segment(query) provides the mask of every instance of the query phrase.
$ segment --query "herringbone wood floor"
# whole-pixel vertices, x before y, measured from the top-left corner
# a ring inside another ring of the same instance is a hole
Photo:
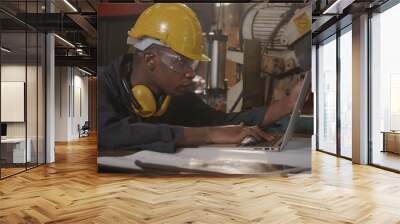
[[[289,177],[242,177],[238,178],[204,177],[140,177],[124,174],[98,174],[96,170],[96,143],[93,137],[66,144],[57,144],[56,164],[43,166],[4,180],[0,182],[0,223],[179,223],[374,223],[400,223],[400,175],[367,166],[352,165],[351,162],[318,152],[313,152],[313,173],[296,175]]]

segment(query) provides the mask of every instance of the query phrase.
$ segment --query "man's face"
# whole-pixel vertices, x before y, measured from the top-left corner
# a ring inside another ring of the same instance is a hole
[[[181,95],[192,90],[194,86],[194,84],[192,80],[195,76],[195,67],[197,63],[181,55],[180,55],[169,49],[161,48],[163,49],[158,49],[157,54],[158,70],[155,81],[163,92],[169,95]]]

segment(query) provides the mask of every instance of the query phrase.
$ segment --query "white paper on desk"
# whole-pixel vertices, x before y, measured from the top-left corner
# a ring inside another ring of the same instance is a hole
[[[174,167],[178,172],[181,168],[182,172],[188,173],[209,172],[219,174],[278,174],[284,172],[296,172],[300,168],[291,166],[279,164],[272,164],[267,162],[252,160],[253,159],[225,157],[216,159],[204,159],[181,156],[174,154],[159,153],[150,151],[141,151],[127,156],[113,157],[98,157],[98,164],[101,165],[117,168],[121,168],[139,171],[143,169],[135,164],[136,160],[146,163],[163,166]]]
[[[180,157],[174,154],[161,153],[150,151],[141,151],[125,156],[99,156],[97,162],[98,160],[98,165],[103,165],[112,167],[129,169],[136,170],[143,170],[142,168],[138,167],[135,163],[136,160],[140,160],[140,161],[154,164],[167,165],[180,166],[184,166],[190,163],[190,159],[188,158]]]

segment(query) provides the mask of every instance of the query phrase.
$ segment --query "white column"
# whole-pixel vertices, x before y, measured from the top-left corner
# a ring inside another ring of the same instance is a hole
[[[353,32],[352,37],[353,52],[352,59],[353,64],[352,68],[353,72],[352,87],[352,93],[353,97],[352,106],[352,159],[354,163],[363,164],[368,164],[368,38],[368,15],[363,15],[353,20],[352,29]]]
[[[46,37],[46,63],[47,61],[46,70],[46,121],[46,163],[51,163],[55,161],[55,147],[54,143],[55,129],[55,48],[54,35],[50,32]],[[54,7],[51,1],[47,1],[46,7],[48,8],[47,12],[54,12]]]

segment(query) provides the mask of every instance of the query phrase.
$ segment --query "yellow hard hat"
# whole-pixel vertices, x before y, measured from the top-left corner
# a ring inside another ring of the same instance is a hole
[[[153,38],[158,40],[172,49],[176,52],[181,54],[193,60],[206,61],[210,61],[209,57],[203,54],[204,49],[201,25],[200,24],[195,13],[190,8],[183,4],[175,3],[158,3],[146,9],[140,16],[135,24],[128,33],[129,36],[136,39],[140,39],[148,37]]]

